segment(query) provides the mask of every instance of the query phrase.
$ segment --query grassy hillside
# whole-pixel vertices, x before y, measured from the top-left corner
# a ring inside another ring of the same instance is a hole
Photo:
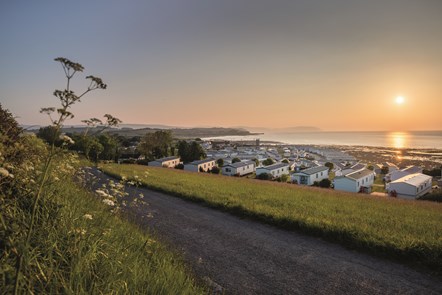
[[[19,289],[21,294],[31,291],[38,293],[62,294],[203,294],[202,290],[197,288],[182,263],[153,238],[129,223],[112,214],[108,206],[98,201],[96,196],[79,187],[66,177],[61,184],[52,184],[50,189],[57,192],[52,201],[42,205],[53,209],[47,211],[49,216],[41,216],[38,227],[33,236],[29,256],[29,267],[23,270],[24,277]],[[13,287],[14,260],[12,255],[7,259],[3,259],[0,289],[11,292]]]
[[[132,165],[107,164],[102,166],[103,171],[111,175],[131,178],[138,176],[147,187],[196,201],[203,202],[211,206],[242,216],[248,216],[283,228],[300,230],[306,233],[323,237],[340,243],[348,247],[362,249],[369,252],[397,259],[417,265],[428,267],[440,273],[442,269],[442,204],[426,202],[396,200],[372,197],[316,188],[308,188],[293,185],[197,173],[192,173],[178,170]]]
[[[77,168],[80,164],[76,155],[62,149],[55,149],[51,155],[48,146],[33,136],[22,135],[21,130],[12,121],[5,127],[0,119],[0,193],[0,294],[201,294],[205,291],[198,287],[179,258],[172,254],[153,238],[119,216],[117,205],[110,200],[111,195],[106,195],[107,199],[100,199],[80,185],[81,175]]]

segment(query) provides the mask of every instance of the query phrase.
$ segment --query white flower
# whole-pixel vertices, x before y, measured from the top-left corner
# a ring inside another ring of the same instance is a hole
[[[60,139],[61,139],[66,143],[73,144],[75,143],[72,138],[68,137],[70,136],[65,135],[61,134],[63,135],[60,135]]]
[[[93,219],[93,216],[90,214],[85,214],[83,217],[84,219],[91,220]]]
[[[110,206],[115,206],[115,205],[114,201],[107,199],[103,199],[102,202],[107,205]]]
[[[96,193],[102,197],[109,197],[110,195],[104,191],[102,190],[99,189],[95,190]]]
[[[3,177],[8,177],[10,175],[8,170],[4,169],[5,168],[0,167],[0,175]]]

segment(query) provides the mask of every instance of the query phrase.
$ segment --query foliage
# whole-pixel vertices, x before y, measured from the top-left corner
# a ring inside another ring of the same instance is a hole
[[[333,170],[334,166],[335,165],[331,162],[327,162],[323,165],[329,168],[329,171]]]
[[[3,294],[93,294],[128,293],[135,294],[184,293],[189,294],[202,293],[185,273],[183,266],[156,241],[128,223],[123,221],[93,195],[74,182],[73,176],[77,174],[77,168],[80,163],[76,155],[65,149],[74,142],[67,135],[61,135],[61,147],[57,148],[54,143],[60,137],[54,137],[49,146],[35,136],[22,134],[11,114],[0,107],[0,224],[0,289]],[[95,89],[103,89],[107,87],[99,77],[87,76],[91,83],[86,91],[78,97],[69,88],[70,81],[74,74],[84,69],[81,65],[64,58],[56,58],[62,64],[67,80],[67,88],[63,91],[57,90],[53,93],[60,100],[61,108],[45,108],[41,111],[50,115],[53,131],[57,134],[66,120],[74,116],[69,110],[71,106],[87,93]]]
[[[61,134],[60,130],[54,126],[48,126],[44,127],[41,127],[37,133],[37,137],[41,138],[42,139],[49,144],[55,143],[56,146],[60,146],[64,142],[63,141],[59,139]]]
[[[392,259],[399,259],[404,262],[427,266],[437,271],[442,271],[442,241],[439,237],[442,230],[442,204],[426,202],[363,196],[357,194],[272,182],[263,182],[247,179],[203,174],[167,169],[158,169],[141,166],[115,165],[110,164],[103,166],[104,171],[113,175],[124,175],[130,179],[135,175],[142,175],[147,171],[150,177],[142,177],[141,181],[148,187],[188,199],[206,203],[208,205],[240,215],[249,217],[285,228],[299,230],[309,234],[317,235],[342,244],[348,247],[355,248]]]
[[[281,161],[282,163],[289,164],[289,160],[287,159],[285,159]]]
[[[289,181],[290,177],[288,174],[283,174],[276,179],[277,182],[281,182],[285,183]]]
[[[215,166],[210,170],[210,173],[215,174],[220,174],[220,170],[221,171],[219,167]]]
[[[385,174],[384,175],[389,173],[389,167],[385,166],[384,165],[381,169],[381,174]]]
[[[259,166],[260,163],[258,159],[255,158],[251,160],[254,161],[257,168],[258,165]]]
[[[180,140],[177,145],[178,153],[181,159],[184,163],[188,163],[197,160],[205,159],[206,155],[204,151],[204,150],[198,142],[194,141],[189,144],[187,141],[183,140]]]
[[[184,164],[180,163],[174,167],[176,168],[175,169],[183,170],[184,168]]]
[[[172,134],[170,130],[160,130],[153,133],[148,133],[141,138],[141,141],[138,146],[138,150],[149,160],[153,160],[169,156],[171,153],[170,149],[173,141]]]
[[[256,179],[263,180],[270,180],[274,177],[271,174],[267,173],[263,173],[256,175]]]
[[[434,177],[438,177],[442,176],[441,172],[441,168],[435,168],[431,170],[425,169],[423,170],[423,174],[424,174]]]
[[[118,152],[119,144],[118,140],[114,137],[107,134],[102,134],[98,136],[98,139],[99,143],[103,146],[103,150],[101,153],[99,158],[102,160],[116,160],[118,157]]]
[[[235,163],[240,162],[242,161],[238,158],[236,157],[232,159],[232,164]]]
[[[224,165],[224,161],[221,157],[220,159],[217,159],[216,162],[218,166],[218,167],[222,167]]]
[[[273,159],[269,158],[267,158],[267,159],[262,162],[262,163],[264,166],[268,166],[273,164],[275,163]]]
[[[321,179],[323,180],[319,181],[318,186],[324,188],[330,188],[331,184],[331,181],[327,178],[325,179]]]
[[[430,193],[423,196],[418,199],[418,200],[429,201],[439,202],[442,203],[442,190],[440,187],[439,189],[435,189]]]

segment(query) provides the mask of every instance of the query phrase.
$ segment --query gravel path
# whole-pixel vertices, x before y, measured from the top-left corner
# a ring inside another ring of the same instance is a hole
[[[341,246],[324,241],[320,239],[277,228],[234,216],[168,195],[146,189],[137,189],[137,193],[142,192],[149,205],[129,209],[138,224],[155,232],[161,239],[174,246],[183,256],[187,264],[192,268],[196,275],[211,283],[214,290],[220,289],[227,294],[442,294],[442,282],[440,278],[421,273],[402,265],[345,249]],[[101,179],[107,179],[105,175],[95,170],[91,171]],[[134,188],[126,188],[128,192],[135,196]]]

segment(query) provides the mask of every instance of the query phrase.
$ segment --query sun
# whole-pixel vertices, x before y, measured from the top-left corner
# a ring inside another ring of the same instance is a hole
[[[395,99],[396,104],[403,104],[405,100],[403,96],[397,96]]]

